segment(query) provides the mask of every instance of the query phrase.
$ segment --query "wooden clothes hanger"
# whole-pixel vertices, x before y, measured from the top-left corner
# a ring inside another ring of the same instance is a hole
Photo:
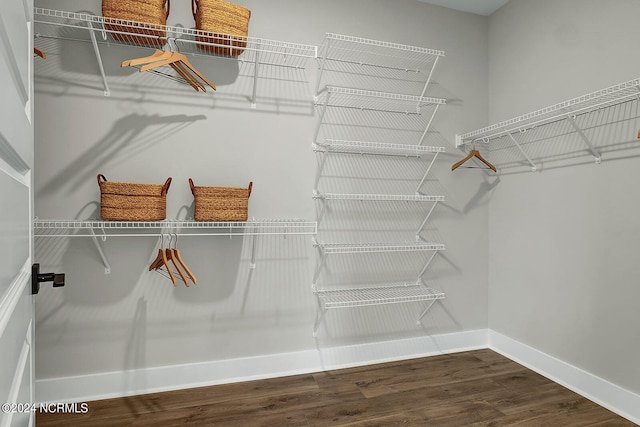
[[[166,251],[164,248],[160,248],[157,255],[156,259],[151,263],[149,267],[149,271],[156,270],[158,271],[164,267],[166,267],[167,273],[168,271],[168,276],[172,282],[174,287],[178,285],[176,279],[168,260]],[[162,236],[162,241],[161,246],[164,246],[164,239]]]
[[[451,170],[453,171],[459,167],[470,159],[474,157],[478,159],[486,165],[487,167],[497,173],[496,167],[489,162],[481,155],[479,151],[474,148],[467,154],[465,158],[457,162],[452,165]]]
[[[197,91],[201,90],[206,93],[206,87],[199,81],[201,80],[208,85],[214,90],[216,90],[216,86],[194,67],[189,61],[185,55],[178,52],[172,52],[168,51],[156,50],[152,55],[144,57],[123,61],[121,67],[130,66],[139,66],[139,72],[150,71],[161,66],[168,65],[172,67],[176,73]]]
[[[46,59],[46,54],[44,52],[37,48],[34,48],[34,54],[42,58],[42,59]]]
[[[178,271],[184,271],[193,283],[197,285],[197,280],[189,268],[184,261],[179,250],[177,247],[178,234],[175,234],[175,243],[173,248],[170,248],[172,252],[171,259],[176,265]],[[187,278],[181,273],[182,277],[185,282],[186,286],[189,286]]]

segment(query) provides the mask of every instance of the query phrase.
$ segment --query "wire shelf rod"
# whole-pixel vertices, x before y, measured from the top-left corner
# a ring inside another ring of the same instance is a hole
[[[444,244],[424,242],[425,243],[381,243],[359,244],[339,244],[317,243],[313,245],[317,247],[325,254],[344,254],[367,253],[392,252],[405,252],[428,251],[438,251],[446,249]]]
[[[428,153],[435,153],[447,151],[445,147],[414,145],[361,141],[355,141],[328,139],[321,143],[315,143],[313,147],[314,151],[323,151],[341,153],[366,154],[418,156]]]
[[[175,220],[146,222],[142,221],[120,221],[44,220],[34,219],[35,237],[92,237],[95,231],[100,231],[103,237],[135,237],[160,236],[169,233],[187,236],[236,235],[315,235],[317,231],[317,222],[301,220],[257,220],[242,222],[198,222],[190,220]],[[133,233],[123,233],[129,229]],[[90,233],[86,234],[78,233],[82,231]]]
[[[318,193],[313,196],[314,199],[327,200],[346,200],[369,201],[402,201],[425,202],[430,202],[443,201],[445,200],[444,196],[424,195],[403,195],[381,194],[352,194],[330,193]]]
[[[481,140],[487,141],[495,138],[504,136],[506,132],[513,133],[565,119],[568,117],[581,115],[601,109],[606,108],[637,99],[640,87],[640,78],[638,78],[568,100],[483,128],[460,135],[458,139],[458,145],[471,143]]]
[[[401,303],[427,301],[442,299],[446,296],[443,292],[414,283],[408,284],[357,288],[333,290],[315,290],[314,292],[321,302],[324,309],[341,308]]]

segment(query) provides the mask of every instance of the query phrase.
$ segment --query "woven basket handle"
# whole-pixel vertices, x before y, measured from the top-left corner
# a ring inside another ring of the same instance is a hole
[[[169,177],[163,186],[161,190],[161,196],[165,196],[168,192],[172,179],[173,178]]]
[[[166,0],[166,15],[165,19],[169,17],[170,11],[170,0]]]
[[[248,196],[246,197],[250,197],[252,190],[253,183],[251,182],[250,181],[248,188]]]
[[[197,9],[199,5],[199,0],[192,0],[192,11],[194,19],[196,19],[196,15]]]
[[[195,187],[192,179],[190,177],[189,179],[189,183],[192,194],[195,196]]]
[[[106,177],[104,175],[100,174],[98,174],[97,177],[98,185],[100,186],[102,183],[107,181]]]

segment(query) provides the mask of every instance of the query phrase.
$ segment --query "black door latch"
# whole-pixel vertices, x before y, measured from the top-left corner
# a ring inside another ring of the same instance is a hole
[[[40,264],[36,263],[32,265],[32,294],[38,294],[40,289],[40,283],[45,282],[53,282],[53,287],[61,287],[65,285],[65,274],[63,273],[60,274],[56,273],[48,273],[40,274]]]

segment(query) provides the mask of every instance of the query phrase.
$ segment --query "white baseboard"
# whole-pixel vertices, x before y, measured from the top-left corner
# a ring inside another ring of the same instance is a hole
[[[583,370],[492,330],[489,330],[488,339],[489,348],[573,391],[633,422],[640,425],[640,396]]]
[[[486,348],[488,340],[487,329],[383,342],[294,352],[191,364],[104,373],[71,377],[36,380],[36,401],[40,403],[60,403],[79,402],[212,385],[286,376],[400,360]]]

